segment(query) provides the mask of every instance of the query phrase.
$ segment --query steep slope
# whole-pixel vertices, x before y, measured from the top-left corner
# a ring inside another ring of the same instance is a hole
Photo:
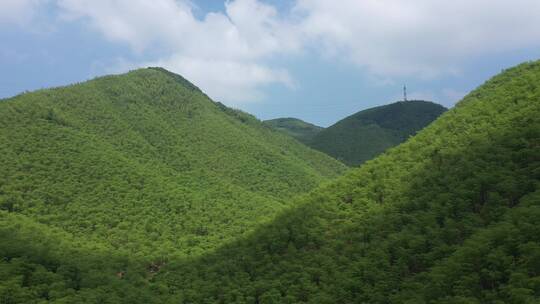
[[[275,129],[286,133],[300,141],[306,144],[310,142],[313,138],[317,134],[325,128],[323,128],[301,120],[296,118],[278,118],[277,119],[267,120],[263,123]]]
[[[399,144],[426,126],[447,110],[440,105],[431,102],[415,100],[415,101],[398,102],[387,105],[364,110],[343,119],[318,133],[308,144],[313,148],[323,152],[350,165],[358,165],[378,155],[388,149]]]
[[[344,166],[321,153],[311,150],[282,134],[270,130],[253,117],[213,102],[197,88],[181,77],[161,69],[152,68],[134,71],[124,75],[103,77],[82,84],[25,94],[0,102],[0,209],[22,214],[40,223],[60,228],[81,238],[140,253],[160,256],[197,254],[239,236],[288,205],[290,196],[307,191],[327,179],[343,172]]]
[[[155,278],[157,286],[169,286],[176,299],[183,299],[185,303],[508,303],[538,303],[540,298],[540,157],[540,62],[522,64],[497,76],[470,94],[455,107],[413,138],[328,185],[300,199],[302,204],[245,239],[229,245],[197,261],[169,263]]]
[[[59,229],[30,221],[27,216],[5,211],[0,212],[0,251],[0,296],[9,301],[27,303],[44,299],[61,303],[150,303],[520,303],[538,303],[540,299],[540,142],[540,62],[533,62],[505,71],[465,97],[460,103],[414,137],[333,182],[297,199],[275,220],[260,227],[255,232],[199,257],[150,260],[141,254],[126,256],[121,247],[114,251],[69,235]]]

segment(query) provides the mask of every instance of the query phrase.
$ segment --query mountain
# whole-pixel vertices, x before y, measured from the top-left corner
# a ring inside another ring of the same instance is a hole
[[[323,152],[349,165],[356,166],[403,142],[433,121],[447,109],[442,106],[431,102],[416,100],[411,101],[398,102],[361,111],[343,119],[331,126],[321,131],[310,140],[309,145],[313,148]]]
[[[53,223],[64,221],[58,215],[36,221],[31,209],[23,213],[19,206],[43,193],[33,191],[33,183],[20,184],[37,168],[50,166],[54,159],[40,162],[29,161],[26,149],[33,149],[35,137],[2,159],[2,168],[14,158],[19,165],[17,172],[8,171],[10,179],[0,178],[2,200],[18,194],[16,203],[0,213],[0,297],[4,302],[27,303],[46,301],[61,303],[398,303],[538,303],[540,298],[540,61],[527,63],[505,71],[469,94],[453,108],[404,143],[338,178],[294,199],[285,198],[287,206],[275,217],[253,230],[200,255],[176,256],[126,250],[123,246],[139,235],[126,235],[115,248],[96,238],[85,238]],[[23,95],[26,100],[2,117],[14,123],[21,119],[20,113],[36,113],[18,125],[26,135],[30,133],[25,126],[47,112],[28,105],[41,99]],[[153,231],[159,242],[144,238],[135,239],[138,244],[152,243],[158,252],[163,250],[169,228],[165,225]],[[53,175],[39,175],[43,179],[51,178],[50,184],[68,182],[77,177],[46,171]],[[160,221],[160,215],[149,210],[136,225],[145,226]],[[92,223],[88,221],[86,233],[92,237]],[[61,162],[57,170],[70,166],[69,162]],[[2,132],[2,139],[12,137],[11,132]],[[72,116],[65,115],[66,129]],[[73,95],[66,95],[67,100],[78,101]],[[174,245],[166,249],[173,251],[181,248]],[[49,200],[50,209],[55,208],[54,200]],[[80,146],[71,145],[66,153]],[[119,200],[121,193],[109,197]],[[32,132],[40,132],[41,128],[31,128]],[[95,157],[88,161],[88,166],[94,163]],[[100,214],[105,219],[109,212]]]
[[[267,120],[263,123],[275,129],[286,133],[303,143],[306,144],[310,143],[314,136],[318,134],[323,128],[301,120],[296,118],[278,118],[277,119]]]
[[[404,143],[306,196],[301,197],[295,206],[249,236],[190,263],[172,263],[156,276],[157,285],[174,286],[174,296],[188,303],[502,303],[540,303],[540,136],[540,60],[510,69],[490,80],[467,96],[452,109]]]
[[[196,87],[180,76],[158,68],[147,68],[116,76],[106,76],[80,84],[25,94],[0,102],[0,209],[25,216],[29,219],[89,241],[143,255],[168,256],[196,255],[240,236],[289,205],[291,196],[305,192],[325,181],[342,173],[346,167],[322,153],[311,150],[285,135],[268,128],[252,116],[212,101]]]

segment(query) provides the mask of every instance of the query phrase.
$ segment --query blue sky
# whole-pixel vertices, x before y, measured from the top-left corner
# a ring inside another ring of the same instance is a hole
[[[123,72],[148,65],[160,65],[191,80],[216,100],[251,113],[262,119],[281,117],[296,117],[325,126],[362,109],[395,101],[401,97],[402,84],[406,84],[411,98],[428,99],[450,107],[465,94],[502,70],[524,61],[540,59],[540,3],[535,0],[480,0],[472,1],[458,0],[447,3],[429,0],[404,1],[392,0],[312,0],[282,1],[232,0],[228,1],[140,0],[1,0],[0,8],[0,98],[12,96],[24,91],[79,82],[101,75]]]

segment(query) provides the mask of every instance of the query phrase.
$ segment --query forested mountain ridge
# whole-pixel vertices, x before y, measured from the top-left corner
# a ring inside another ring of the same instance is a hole
[[[61,303],[390,303],[538,303],[540,296],[540,121],[540,62],[531,62],[512,68],[493,78],[467,96],[457,105],[409,140],[339,178],[287,203],[290,207],[273,220],[262,225],[253,232],[202,255],[186,258],[133,251],[122,246],[113,248],[66,233],[62,228],[38,223],[15,209],[0,211],[0,281],[0,298],[16,303],[30,303],[42,301]],[[0,179],[0,195],[6,198],[6,179]],[[25,186],[15,189],[25,194],[29,188]],[[22,161],[23,170],[34,164]],[[23,173],[15,179],[25,179]]]
[[[102,77],[80,84],[25,94],[0,102],[0,208],[9,212],[22,214],[40,223],[60,228],[75,236],[142,254],[159,256],[200,254],[248,231],[289,204],[291,196],[307,191],[329,178],[337,176],[346,169],[343,165],[320,152],[311,150],[282,134],[269,129],[252,116],[213,102],[196,87],[180,76],[158,68],[147,68],[121,75]]]
[[[313,137],[317,134],[325,128],[323,128],[315,125],[301,120],[296,118],[275,118],[277,119],[266,120],[263,122],[267,125],[275,129],[286,133],[300,141],[305,144],[309,144]]]
[[[453,108],[405,143],[372,160],[333,183],[320,188],[303,198],[296,208],[283,214],[270,224],[262,227],[248,238],[228,245],[194,262],[171,262],[155,278],[155,282],[176,299],[185,303],[484,303],[538,303],[540,299],[540,135],[540,62],[531,62],[505,71],[472,92]]]
[[[333,125],[317,133],[307,144],[313,148],[342,161],[346,164],[355,166],[373,158],[386,150],[399,144],[433,121],[447,109],[442,106],[431,102],[417,100],[398,102],[363,110],[339,121]]]

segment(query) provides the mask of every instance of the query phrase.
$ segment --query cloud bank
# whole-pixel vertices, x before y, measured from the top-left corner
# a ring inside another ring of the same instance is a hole
[[[459,75],[467,61],[484,56],[526,48],[540,46],[540,0],[466,0],[444,1],[422,0],[407,1],[399,0],[297,0],[289,11],[280,11],[275,7],[259,0],[226,0],[224,12],[211,12],[200,18],[195,17],[193,3],[185,0],[4,0],[0,4],[0,24],[30,18],[39,4],[44,1],[53,2],[60,20],[64,22],[81,22],[110,41],[128,45],[136,55],[158,50],[159,57],[145,62],[133,62],[131,66],[159,65],[183,75],[194,82],[215,99],[234,104],[256,100],[263,97],[261,89],[270,83],[294,87],[294,80],[284,66],[276,66],[274,58],[301,56],[310,53],[357,66],[375,77],[390,79],[397,77],[435,78],[451,74]]]
[[[62,0],[58,2],[63,18],[70,20],[81,19],[94,29],[101,32],[109,40],[127,43],[136,52],[143,52],[148,49],[159,48],[169,54],[154,61],[135,63],[144,66],[158,65],[183,75],[205,90],[213,98],[231,103],[246,102],[261,99],[260,87],[274,82],[292,87],[293,83],[286,69],[271,66],[265,62],[277,54],[288,54],[298,52],[301,48],[300,40],[296,37],[297,31],[290,29],[296,27],[280,16],[275,8],[254,0],[239,0],[227,2],[223,13],[209,13],[201,20],[197,19],[192,12],[193,7],[188,2],[169,0],[155,0],[151,1],[135,0]]]
[[[20,26],[24,25],[29,22],[30,22],[36,12],[37,8],[45,1],[43,0],[0,0],[0,27],[4,26],[7,24],[14,24]]]
[[[366,68],[373,74],[384,76],[409,76],[432,77],[450,73],[459,73],[464,61],[473,57],[540,45],[540,2],[535,0],[463,0],[445,1],[423,0],[408,1],[398,0],[340,0],[338,6],[334,1],[318,0],[299,0],[295,9],[306,16],[302,23],[302,28],[314,44],[321,43],[328,52]]]

